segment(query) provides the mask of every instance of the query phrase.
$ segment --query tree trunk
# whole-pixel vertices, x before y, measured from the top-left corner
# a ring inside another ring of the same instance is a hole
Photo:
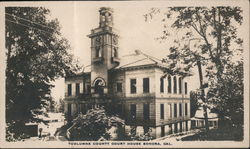
[[[203,82],[203,77],[201,65],[200,59],[198,57],[197,62],[198,70],[199,74],[200,84],[201,94],[201,98],[204,103],[206,103],[205,92],[204,93]],[[205,121],[205,126],[207,132],[209,129],[208,121],[207,108],[204,104],[203,106],[203,112],[205,113],[203,113]]]

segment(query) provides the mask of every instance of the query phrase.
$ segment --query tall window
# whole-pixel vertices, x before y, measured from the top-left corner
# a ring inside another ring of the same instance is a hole
[[[187,103],[185,103],[185,104],[185,115],[188,115],[188,109],[187,111],[188,107]]]
[[[174,78],[174,88],[173,86],[174,90],[175,95],[177,92],[177,84],[176,75]]]
[[[147,126],[143,126],[144,131],[144,135],[145,134],[149,132],[149,127]]]
[[[75,104],[76,108],[77,115],[78,114],[80,113],[80,105],[79,104]]]
[[[85,80],[83,82],[83,87],[82,85],[83,89],[83,93],[86,93]]]
[[[179,81],[179,94],[182,94],[182,78],[180,76]]]
[[[116,110],[116,112],[119,113],[117,114],[121,116],[122,114],[123,109],[122,104],[118,104]]]
[[[143,78],[143,93],[149,93],[149,78]]]
[[[185,82],[185,93],[186,95],[188,91],[186,90],[188,90],[187,87],[187,82]]]
[[[136,117],[136,104],[131,104],[130,107],[130,113],[131,119],[135,119]]]
[[[96,52],[96,57],[99,58],[97,57],[102,57],[102,51],[100,47],[97,47],[95,48]]]
[[[122,92],[122,83],[120,82],[118,82],[116,88],[117,86],[117,92]]]
[[[172,106],[173,105],[169,104],[169,110],[170,118],[172,118]]]
[[[136,79],[132,79],[130,80],[130,84],[131,94],[137,93],[136,92]]]
[[[188,131],[188,121],[185,121],[186,131]]]
[[[72,116],[71,111],[71,104],[68,104],[67,109],[67,116],[70,118]]]
[[[86,110],[87,112],[86,108],[87,110],[86,104],[81,104],[81,108],[82,106],[81,111],[83,114],[86,114]]]
[[[160,104],[160,119],[164,119],[164,104]]]
[[[178,123],[175,123],[174,126],[174,133],[177,133],[178,131],[178,125],[177,127]]]
[[[182,132],[182,122],[180,122],[180,126],[179,131]]]
[[[163,93],[164,91],[164,78],[160,78],[160,92]]]
[[[88,83],[87,88],[87,93],[91,93],[91,87]]]
[[[171,85],[172,87],[171,80],[171,76],[168,76],[168,93],[171,93]]]
[[[80,84],[78,83],[76,83],[76,95],[79,95],[80,93]]]
[[[149,120],[149,111],[150,107],[149,109],[149,104],[144,104],[143,107],[143,112],[144,120]]]
[[[165,126],[161,126],[161,137],[164,137],[165,135]]]
[[[177,117],[177,104],[174,104],[174,117]]]
[[[68,94],[68,96],[71,96],[72,94],[72,85],[70,84],[69,83],[67,88]]]
[[[169,124],[169,134],[172,134],[173,133],[172,128],[172,124]]]
[[[180,102],[179,107],[179,116],[182,116],[182,104]]]

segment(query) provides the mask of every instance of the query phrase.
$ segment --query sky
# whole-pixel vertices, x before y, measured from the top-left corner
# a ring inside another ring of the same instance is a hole
[[[98,27],[99,23],[99,8],[104,6],[108,6],[112,7],[114,11],[113,16],[114,27],[118,30],[120,36],[119,41],[119,48],[120,56],[130,54],[136,50],[140,50],[145,53],[158,58],[162,59],[168,54],[169,50],[168,50],[171,45],[169,40],[162,43],[155,39],[162,34],[163,27],[161,22],[162,16],[158,14],[153,20],[145,21],[144,15],[149,12],[151,7],[139,6],[128,5],[127,7],[116,6],[108,4],[109,5],[101,5],[86,6],[73,4],[69,6],[46,7],[51,10],[51,16],[58,19],[61,25],[61,31],[64,37],[68,39],[72,48],[72,51],[74,54],[80,61],[83,66],[86,66],[90,64],[90,39],[86,36],[90,33],[91,29]],[[56,100],[57,99],[64,96],[64,79],[60,79],[55,82],[55,87],[52,91],[52,94]],[[191,86],[192,90],[197,87],[198,82]]]
[[[61,2],[51,2],[49,1],[45,2],[9,3],[6,5],[19,6],[42,6],[51,10],[51,18],[56,18],[60,21],[62,35],[68,40],[72,48],[72,53],[79,58],[80,62],[84,67],[90,64],[90,39],[86,36],[90,34],[91,29],[98,27],[99,23],[99,13],[98,11],[100,7],[110,7],[114,9],[114,26],[119,32],[120,37],[119,40],[119,56],[130,54],[137,50],[139,50],[147,54],[161,59],[167,56],[169,52],[169,48],[173,42],[172,39],[178,36],[175,34],[169,39],[162,43],[155,39],[161,35],[163,28],[161,20],[162,20],[162,15],[157,15],[152,21],[145,21],[144,15],[149,12],[151,7],[164,8],[171,6],[212,6],[214,3],[200,2],[198,3],[194,0],[187,3],[183,1],[158,1],[160,2],[146,1],[141,2],[133,1],[91,1],[79,2],[75,1]],[[64,79],[62,78],[54,82],[55,86],[52,90],[52,96],[56,99],[64,97]],[[197,69],[196,67],[193,72],[196,76],[188,78],[189,90],[197,89],[199,85],[199,81],[197,75]],[[240,29],[242,34],[246,33],[243,29],[248,28],[249,23],[245,23],[245,28],[243,25]],[[216,1],[217,5],[225,5],[225,3]],[[227,5],[239,5],[232,2],[231,3],[227,2]],[[243,7],[243,2],[238,4]],[[247,13],[249,11],[243,11]]]
[[[111,7],[114,11],[113,16],[114,28],[118,29],[119,37],[119,51],[121,56],[133,53],[135,50],[139,50],[147,54],[161,59],[167,56],[172,41],[161,42],[155,39],[162,34],[163,26],[161,22],[162,18],[162,15],[158,15],[153,18],[153,20],[145,21],[144,15],[150,11],[151,6],[126,4],[128,6],[120,5],[108,4],[104,4],[100,3],[91,5],[82,5],[78,3],[72,3],[71,5],[51,6],[45,7],[51,10],[51,17],[58,19],[61,25],[61,32],[64,37],[68,39],[72,48],[72,52],[80,61],[80,63],[84,66],[90,65],[90,39],[86,36],[90,33],[91,29],[98,27],[99,23],[99,13],[98,11],[100,7]],[[57,100],[64,97],[64,79],[62,78],[55,81],[55,88],[52,89],[52,96]],[[198,78],[190,77],[192,78],[188,78],[188,82],[192,82],[189,86],[189,90],[192,90],[198,88]],[[196,74],[195,69],[194,72]]]
[[[152,54],[153,56],[160,57],[167,54],[169,45],[165,43],[166,44],[159,44],[159,42],[154,39],[159,36],[162,30],[161,29],[162,26],[157,21],[145,22],[144,14],[148,13],[150,8],[140,7],[129,7],[129,9],[126,7],[112,7],[114,10],[114,26],[119,32],[120,37],[119,42],[120,49],[121,55],[125,55],[132,52],[137,49],[138,49],[146,53]],[[89,7],[76,6],[72,5],[74,6],[48,7],[51,11],[52,15],[56,17],[59,21],[62,27],[62,32],[65,37],[69,40],[73,51],[76,56],[80,58],[81,62],[85,65],[90,64],[90,39],[86,36],[90,33],[91,29],[98,27],[99,23],[99,8],[104,5]],[[64,12],[67,11],[67,13]]]

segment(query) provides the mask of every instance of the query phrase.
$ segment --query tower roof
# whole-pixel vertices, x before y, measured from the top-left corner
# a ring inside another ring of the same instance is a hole
[[[101,7],[99,10],[100,13],[105,12],[109,11],[107,12],[113,12],[113,9],[109,7]]]

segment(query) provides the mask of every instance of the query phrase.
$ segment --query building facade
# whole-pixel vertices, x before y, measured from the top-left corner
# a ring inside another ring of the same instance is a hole
[[[67,76],[65,79],[65,113],[69,121],[79,113],[85,113],[88,109],[102,105],[111,105],[113,111],[125,119],[125,130],[128,134],[131,130],[135,130],[136,134],[138,135],[149,132],[152,136],[156,138],[171,134],[190,130],[191,125],[190,120],[190,102],[188,89],[188,85],[184,78],[181,76],[166,74],[168,67],[158,59],[143,53],[141,51],[137,50],[132,54],[120,57],[119,54],[119,36],[113,25],[113,10],[110,8],[103,7],[99,9],[100,16],[99,27],[92,30],[90,35],[88,35],[91,41],[91,65],[87,68],[91,70],[72,76]]]

